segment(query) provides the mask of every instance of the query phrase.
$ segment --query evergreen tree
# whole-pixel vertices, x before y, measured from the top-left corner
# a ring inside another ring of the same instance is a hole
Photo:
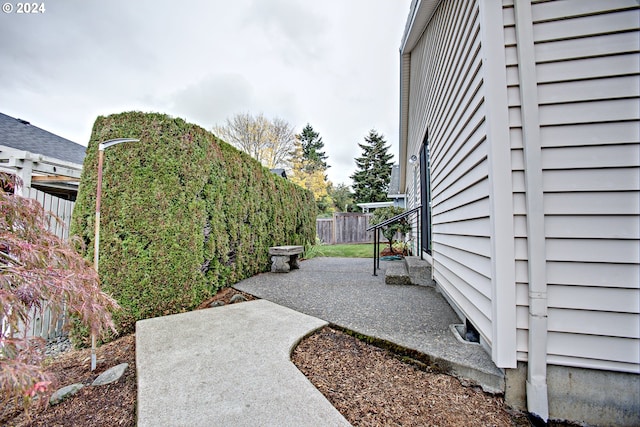
[[[372,129],[363,144],[358,144],[363,151],[362,156],[355,159],[357,169],[355,173],[350,177],[353,181],[354,197],[357,203],[365,203],[386,201],[388,186],[390,182],[393,162],[391,160],[394,156],[388,152],[389,148],[386,144],[384,137]]]
[[[307,160],[304,158],[302,145],[300,141],[296,139],[295,145],[295,149],[291,154],[291,164],[292,168],[289,180],[298,185],[311,191],[314,195],[319,213],[327,213],[332,204],[328,191],[332,184],[327,179],[324,169],[319,169],[312,171],[307,170]]]
[[[325,172],[329,167],[326,162],[328,157],[323,150],[324,144],[318,133],[314,131],[311,125],[307,124],[300,134],[296,135],[295,148],[291,155],[292,175],[290,179],[296,184],[308,189],[313,192],[317,205],[319,213],[326,213],[332,210],[333,204],[328,192],[332,185],[327,179]]]
[[[301,134],[295,136],[300,143],[302,148],[302,155],[305,165],[304,172],[312,173],[318,171],[326,171],[329,167],[326,162],[328,157],[322,149],[324,148],[324,143],[318,133],[314,131],[311,125],[307,124],[303,129]]]

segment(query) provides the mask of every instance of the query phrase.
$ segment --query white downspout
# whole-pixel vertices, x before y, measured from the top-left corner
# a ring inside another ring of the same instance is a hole
[[[514,2],[516,29],[519,82],[520,91],[525,174],[527,229],[528,271],[529,290],[528,343],[528,363],[526,389],[528,411],[547,422],[549,417],[547,379],[547,344],[548,340],[547,307],[546,259],[542,164],[537,89],[536,68],[533,35],[533,24],[530,0],[518,0]]]

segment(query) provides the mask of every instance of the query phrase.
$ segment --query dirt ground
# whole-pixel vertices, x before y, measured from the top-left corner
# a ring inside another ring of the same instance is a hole
[[[347,419],[355,426],[454,426],[467,425],[490,426],[530,426],[529,421],[522,414],[511,412],[505,405],[502,397],[487,394],[476,388],[462,385],[459,380],[450,376],[426,371],[401,360],[390,352],[365,343],[344,333],[327,327],[302,341],[292,354],[292,361]],[[68,351],[49,362],[47,370],[56,379],[50,388],[51,392],[63,386],[79,382],[88,385],[104,370],[121,363],[129,363],[129,368],[120,380],[109,385],[98,387],[85,387],[72,397],[53,407],[46,405],[32,408],[28,417],[15,403],[0,399],[0,426],[136,426],[136,394],[135,335],[131,334],[97,349],[97,369],[92,373],[89,368],[90,349]],[[228,304],[231,297],[239,292],[229,287],[202,304],[202,309],[214,301],[222,301]]]

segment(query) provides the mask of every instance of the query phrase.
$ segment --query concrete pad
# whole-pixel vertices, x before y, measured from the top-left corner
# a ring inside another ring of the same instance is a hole
[[[303,314],[265,300],[248,302],[141,321],[136,323],[136,361],[138,373],[138,426],[283,426],[287,425],[306,426],[350,426],[344,418],[290,361],[290,353],[299,340],[327,323],[317,318]]]
[[[340,327],[371,337],[383,340],[428,356],[434,367],[450,374],[478,383],[486,392],[501,393],[505,390],[504,372],[495,366],[489,353],[481,346],[460,342],[451,331],[450,325],[459,324],[461,320],[437,288],[428,286],[386,286],[384,276],[387,269],[399,261],[381,261],[380,275],[374,277],[370,269],[373,259],[349,258],[326,258],[322,257],[303,261],[300,269],[285,275],[266,273],[251,277],[236,284],[234,288],[312,316],[325,320]]]

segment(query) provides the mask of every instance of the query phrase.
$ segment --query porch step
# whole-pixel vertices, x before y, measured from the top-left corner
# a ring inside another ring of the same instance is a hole
[[[435,282],[432,278],[432,267],[427,261],[416,256],[409,256],[404,258],[409,276],[412,284],[418,285],[435,287]]]
[[[385,272],[385,283],[391,285],[410,285],[435,286],[435,282],[431,277],[431,266],[428,262],[417,257],[406,257],[400,261],[393,261],[388,263]]]
[[[385,274],[385,283],[389,285],[412,285],[404,260],[400,260],[398,261],[391,261],[387,264]]]

